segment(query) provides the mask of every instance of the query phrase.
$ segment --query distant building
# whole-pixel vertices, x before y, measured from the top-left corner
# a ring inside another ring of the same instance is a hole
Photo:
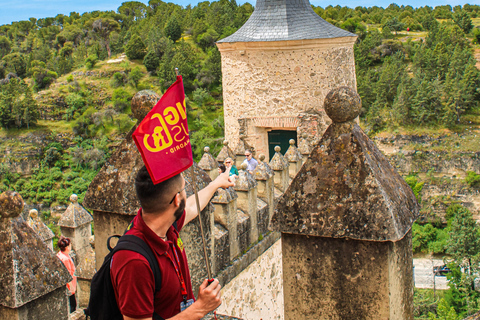
[[[313,146],[320,138],[329,123],[323,108],[323,102],[326,95],[331,89],[340,86],[356,87],[355,67],[353,46],[358,36],[334,26],[319,17],[312,9],[308,0],[257,0],[255,10],[248,21],[234,34],[217,42],[222,59],[225,136],[233,148],[238,143],[239,137],[243,137],[248,145],[255,146],[255,154],[263,153],[271,159],[276,145],[280,145],[283,153],[287,152],[289,139],[295,139],[302,154],[309,154]]]

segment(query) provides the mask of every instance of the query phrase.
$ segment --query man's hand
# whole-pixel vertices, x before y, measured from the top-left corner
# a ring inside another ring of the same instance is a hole
[[[230,169],[228,169],[223,173],[219,174],[219,176],[211,183],[216,186],[215,190],[219,188],[221,188],[225,189],[229,187],[234,186],[234,184],[231,180],[229,174],[230,176]]]
[[[206,314],[211,311],[215,310],[221,303],[221,294],[220,292],[221,286],[216,278],[209,286],[206,278],[199,289],[198,298],[196,302],[200,311],[201,310]]]

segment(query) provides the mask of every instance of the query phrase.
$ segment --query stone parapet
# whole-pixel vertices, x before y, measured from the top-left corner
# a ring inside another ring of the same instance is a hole
[[[61,262],[45,244],[40,236],[31,228],[27,224],[20,215],[23,208],[23,199],[18,193],[8,191],[0,194],[0,288],[0,318],[8,320],[13,319],[25,320],[30,319],[48,320],[55,319],[68,319],[68,304],[66,290],[66,285],[72,278]]]
[[[198,164],[199,167],[206,172],[207,172],[211,179],[213,180],[219,175],[218,168],[218,163],[215,159],[211,154],[210,152],[210,148],[208,146],[204,148],[204,153],[201,159]]]

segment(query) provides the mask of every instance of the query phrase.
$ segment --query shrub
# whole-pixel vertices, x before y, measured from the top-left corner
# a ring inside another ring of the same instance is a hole
[[[143,62],[143,63],[147,70],[148,71],[154,74],[156,71],[156,70],[160,63],[160,60],[156,53],[153,51],[149,51],[145,56]]]
[[[72,74],[68,75],[66,78],[67,82],[69,82],[69,83],[73,82],[74,78]]]
[[[126,74],[123,72],[115,72],[112,78],[111,83],[112,87],[119,87],[124,85],[126,78]]]
[[[123,112],[128,106],[132,97],[132,95],[127,91],[122,88],[119,88],[114,90],[112,97],[112,101],[114,106],[114,109],[118,112]]]
[[[465,181],[470,187],[475,188],[479,188],[480,186],[480,175],[472,171],[467,171],[467,176],[465,179]]]
[[[137,59],[143,59],[146,54],[146,47],[141,38],[139,35],[133,35],[128,42],[125,47],[125,52],[127,56],[130,60]]]
[[[94,54],[91,54],[86,58],[85,63],[86,68],[90,70],[94,68],[95,65],[98,61],[98,56]]]

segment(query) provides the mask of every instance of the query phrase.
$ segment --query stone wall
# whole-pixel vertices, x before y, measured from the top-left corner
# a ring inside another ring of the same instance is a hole
[[[289,130],[296,130],[295,118],[301,113],[313,110],[321,115],[322,119],[326,118],[323,108],[323,101],[327,93],[332,89],[339,86],[348,86],[356,88],[356,81],[353,48],[355,37],[307,40],[242,43],[217,43],[222,56],[223,92],[224,103],[225,133],[226,139],[231,142],[236,142],[239,137],[239,126],[238,119],[247,118],[254,120],[252,126],[258,128],[258,133],[251,129],[253,136],[249,134],[247,141],[251,144],[256,146],[258,151],[268,155],[268,149],[257,135],[265,136],[266,130],[278,128]],[[266,125],[260,124],[262,118],[272,118]]]

